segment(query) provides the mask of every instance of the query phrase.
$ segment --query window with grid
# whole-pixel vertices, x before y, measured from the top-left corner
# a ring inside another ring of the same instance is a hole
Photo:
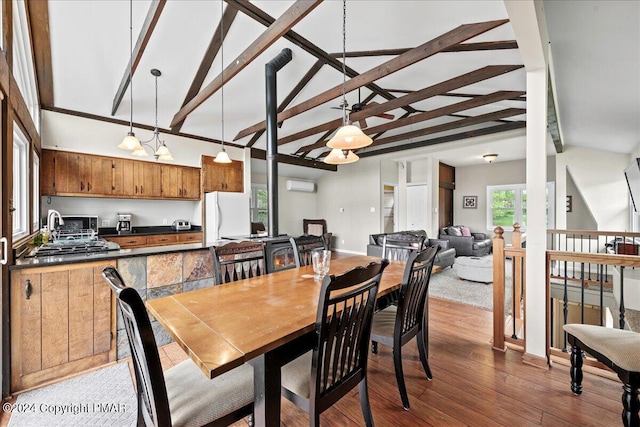
[[[14,209],[12,217],[13,225],[13,241],[28,236],[30,228],[28,220],[29,214],[28,207],[29,209],[29,165],[28,160],[29,146],[29,142],[16,123],[14,121],[13,130],[13,209]]]
[[[266,229],[268,218],[268,194],[267,189],[265,185],[253,185],[251,192],[251,222],[260,222],[264,224]]]
[[[518,222],[525,231],[527,222],[527,199],[526,184],[509,185],[487,186],[487,229],[491,230],[498,226],[502,227],[505,230],[513,230],[513,224]],[[548,228],[554,228],[554,187],[552,182],[546,183],[546,223]]]

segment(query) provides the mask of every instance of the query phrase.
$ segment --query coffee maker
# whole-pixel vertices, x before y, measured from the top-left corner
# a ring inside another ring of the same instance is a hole
[[[120,234],[129,234],[132,232],[131,223],[131,219],[132,215],[128,213],[117,213],[118,221],[116,227],[116,231]]]

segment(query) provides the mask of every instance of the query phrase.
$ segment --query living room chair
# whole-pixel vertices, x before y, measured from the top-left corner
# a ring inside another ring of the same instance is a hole
[[[253,414],[253,371],[250,365],[245,364],[213,379],[208,379],[190,358],[163,373],[155,339],[144,303],[136,290],[126,286],[119,272],[110,266],[103,269],[102,273],[116,297],[121,311],[130,345],[135,376],[138,400],[138,425],[151,425],[156,427],[199,426],[226,426]]]
[[[378,342],[392,347],[396,378],[401,398],[404,408],[408,410],[410,406],[404,379],[402,364],[401,348],[416,335],[420,359],[428,379],[432,380],[432,374],[428,362],[428,287],[436,254],[440,251],[440,246],[432,246],[420,252],[411,252],[407,261],[396,307],[392,305],[374,314],[371,338],[372,342],[372,354],[378,354]]]
[[[325,249],[329,250],[331,245],[332,233],[327,231],[327,224],[325,219],[303,219],[303,233],[307,235],[322,236],[325,242]]]
[[[243,242],[231,242],[221,246],[214,246],[210,248],[212,255],[214,266],[214,284],[217,285],[231,282],[242,279],[259,276],[265,273],[264,247],[262,242],[241,241]]]
[[[377,293],[382,273],[388,264],[387,259],[380,262],[354,268],[340,276],[328,275],[324,277],[321,289],[315,328],[317,339],[312,350],[282,367],[282,394],[309,414],[309,426],[319,426],[319,415],[358,385],[361,407],[366,425],[374,426],[369,400],[367,385],[367,369],[372,317]]]
[[[320,249],[325,249],[326,245],[322,236],[307,235],[303,235],[296,238],[292,237],[290,239],[293,249],[296,263],[296,267],[311,265],[312,261],[312,251]]]
[[[582,394],[582,383],[583,375],[582,370],[584,353],[587,353],[614,371],[623,383],[622,403],[623,403],[622,419],[624,427],[640,427],[640,419],[639,415],[640,403],[638,398],[640,385],[640,334],[632,331],[592,325],[576,324],[567,324],[562,327],[566,331],[568,341],[572,348],[570,359],[571,389],[574,394],[578,395]]]

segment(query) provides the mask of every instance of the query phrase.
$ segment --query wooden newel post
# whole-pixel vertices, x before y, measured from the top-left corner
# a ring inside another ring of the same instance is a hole
[[[519,223],[514,223],[513,226],[514,229],[512,235],[512,246],[515,248],[521,248],[522,246],[522,234],[520,229],[521,227]]]
[[[504,305],[505,297],[504,293],[505,285],[505,245],[503,236],[504,230],[499,226],[494,229],[493,248],[493,350],[506,351],[504,339]]]

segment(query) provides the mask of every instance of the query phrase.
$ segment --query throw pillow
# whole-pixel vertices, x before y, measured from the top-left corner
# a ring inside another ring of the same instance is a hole
[[[471,235],[471,233],[469,227],[464,226],[462,227],[461,228],[461,232],[462,236],[470,237]]]
[[[462,233],[460,229],[456,227],[448,227],[447,234],[451,236],[462,236]]]
[[[323,226],[320,224],[309,224],[308,227],[308,234],[311,235],[318,236],[322,236],[323,234]]]

